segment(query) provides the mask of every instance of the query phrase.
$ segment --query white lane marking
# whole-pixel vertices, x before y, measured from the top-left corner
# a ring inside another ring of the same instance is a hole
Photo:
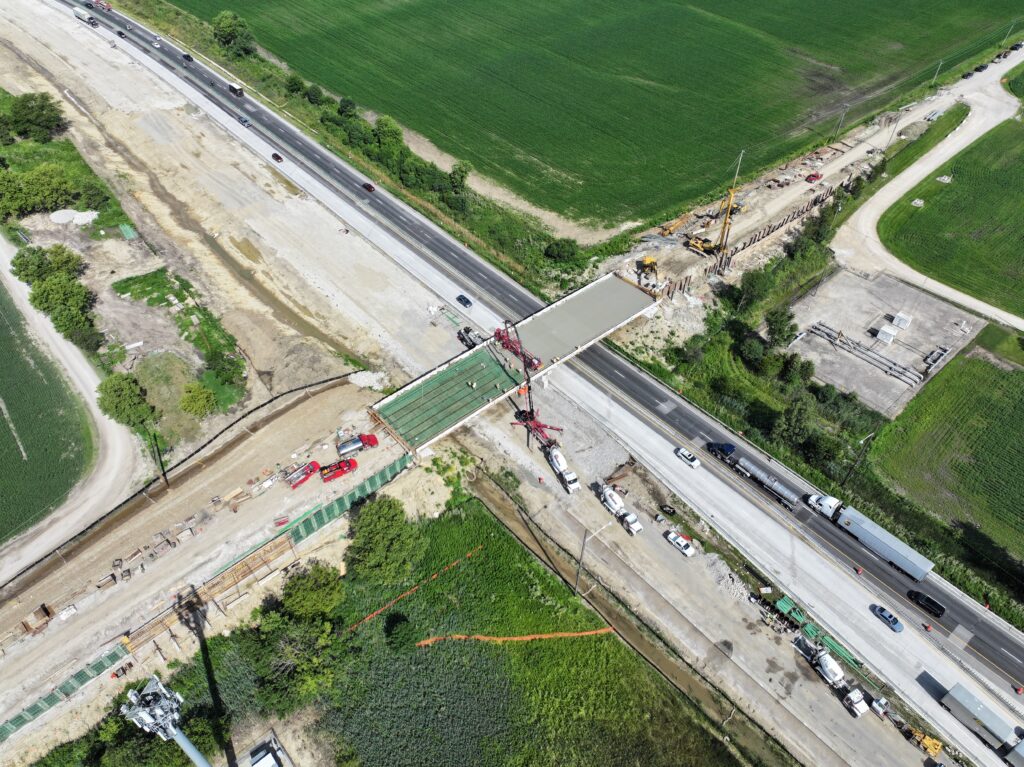
[[[999,648],[1002,652],[1006,654],[1015,660],[1019,662],[1023,662],[1020,658],[1004,648]]]

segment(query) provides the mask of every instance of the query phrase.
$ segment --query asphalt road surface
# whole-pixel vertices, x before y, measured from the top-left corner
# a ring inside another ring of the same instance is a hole
[[[540,309],[546,304],[398,200],[365,190],[367,179],[251,98],[231,96],[225,79],[200,63],[184,61],[183,52],[163,39],[158,47],[153,44],[154,35],[115,11],[105,12],[97,8],[91,12],[100,26],[119,32],[230,114],[252,120],[251,130],[276,147],[284,162],[296,164],[373,217],[394,236],[460,286],[467,296],[484,298],[489,306],[516,322]],[[806,507],[787,513],[759,488],[702,451],[703,465],[756,499],[765,512],[788,515],[812,539],[839,559],[864,568],[862,577],[874,581],[881,591],[892,595],[887,606],[908,623],[927,624],[948,634],[956,628],[976,657],[1008,682],[1007,691],[1024,683],[1024,645],[1016,634],[967,604],[970,598],[931,576],[920,585],[872,555],[854,539]],[[813,486],[783,469],[673,391],[603,346],[594,346],[568,364],[615,399],[623,407],[678,443],[682,438],[700,446],[712,441],[736,443],[742,454],[764,470],[777,474],[801,494],[818,492]],[[928,593],[948,608],[941,620],[925,614],[907,599],[907,592],[916,589]],[[70,8],[83,6],[62,1]]]

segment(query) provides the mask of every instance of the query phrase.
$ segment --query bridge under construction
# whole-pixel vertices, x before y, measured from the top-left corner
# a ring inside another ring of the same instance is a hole
[[[509,322],[484,342],[439,366],[373,406],[370,414],[410,451],[420,450],[456,429],[485,409],[526,385],[526,370],[532,370],[534,376],[540,376],[641,315],[653,311],[658,300],[634,285],[610,273],[513,325]]]

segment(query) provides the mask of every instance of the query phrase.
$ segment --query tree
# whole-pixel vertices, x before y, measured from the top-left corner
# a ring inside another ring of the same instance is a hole
[[[739,351],[739,355],[747,365],[753,368],[758,368],[765,353],[765,348],[763,343],[756,337],[749,337],[740,344]]]
[[[786,346],[796,337],[797,325],[793,322],[794,316],[788,306],[779,306],[769,311],[765,316],[768,340],[772,347]]]
[[[99,395],[98,402],[100,410],[114,420],[133,429],[140,429],[148,423],[156,418],[156,410],[145,400],[145,391],[136,377],[126,373],[114,373],[102,381],[97,390]]]
[[[56,162],[45,162],[18,175],[21,187],[20,210],[21,215],[36,212],[47,212],[69,207],[77,201],[78,191],[69,175],[67,167]]]
[[[305,98],[313,105],[319,105],[323,103],[324,99],[323,90],[317,84],[310,84],[306,90]]]
[[[762,269],[745,272],[740,284],[740,307],[746,307],[756,303],[766,297],[774,285],[774,280],[770,272]]]
[[[774,424],[772,430],[772,437],[781,443],[793,446],[798,445],[806,440],[813,430],[813,407],[805,396],[786,408],[782,415]]]
[[[305,619],[330,618],[345,599],[345,583],[336,569],[314,559],[307,568],[298,570],[289,576],[283,587],[282,596],[282,605],[285,611],[296,618]]]
[[[15,97],[11,100],[6,123],[10,131],[20,137],[46,143],[67,126],[59,105],[48,93],[28,93]]]
[[[33,307],[44,313],[52,316],[59,312],[64,313],[70,312],[83,315],[87,313],[94,301],[94,294],[72,275],[65,272],[55,272],[33,283],[30,295],[30,302]]]
[[[17,279],[31,286],[34,282],[44,280],[50,273],[50,263],[48,255],[44,248],[37,246],[26,246],[19,249],[11,261],[11,271]]]
[[[256,49],[254,37],[246,22],[234,12],[228,11],[222,11],[213,18],[213,34],[218,43],[234,56],[239,57],[251,55]]]
[[[579,255],[579,248],[578,244],[574,239],[568,238],[559,238],[551,242],[545,247],[544,256],[550,260],[563,263],[573,261],[577,259]]]
[[[232,385],[240,382],[244,371],[244,362],[237,358],[229,356],[219,349],[213,349],[205,355],[205,369],[213,373],[220,383],[226,385]]]
[[[303,92],[306,87],[304,80],[299,74],[293,72],[288,75],[284,86],[287,93],[294,96]]]
[[[338,113],[342,117],[348,119],[357,115],[357,106],[354,100],[344,96],[339,98]]]
[[[52,273],[61,272],[65,273],[74,277],[80,276],[84,269],[83,261],[80,255],[63,244],[54,244],[46,251],[50,267]]]
[[[411,571],[414,550],[416,543],[416,530],[405,518],[404,509],[401,502],[388,496],[380,496],[360,506],[352,521],[353,539],[345,555],[345,560],[350,572],[357,576],[392,583],[401,582]]]
[[[465,191],[468,177],[472,171],[472,165],[464,161],[457,161],[449,174],[452,190],[457,194],[461,194]]]
[[[213,391],[198,381],[186,383],[179,405],[182,411],[201,419],[214,412],[217,406],[216,396]]]

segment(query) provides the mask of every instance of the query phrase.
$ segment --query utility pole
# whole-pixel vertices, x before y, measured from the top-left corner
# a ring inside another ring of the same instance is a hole
[[[902,113],[898,113],[897,117],[895,121],[894,126],[889,138],[886,143],[883,149],[883,154],[888,148],[894,138],[896,134],[899,123],[902,117]]]
[[[579,556],[577,570],[574,587],[574,596],[578,594],[578,588],[581,570],[588,540],[592,537],[596,537],[603,530],[613,523],[613,521],[609,521],[594,533],[590,533],[589,530],[586,530],[583,540],[580,557]]]
[[[934,85],[942,65],[944,63],[944,59],[940,59],[938,64],[936,70],[929,87]]]
[[[842,112],[836,127],[829,141],[829,143],[837,139],[840,134],[842,126],[850,108],[850,103],[844,103]]]
[[[120,709],[120,714],[133,722],[144,731],[158,735],[163,740],[174,740],[196,767],[211,767],[208,761],[180,729],[180,711],[183,698],[164,686],[154,674],[141,692],[134,690],[128,692],[129,703],[123,704]]]
[[[858,456],[855,462],[848,471],[840,484],[840,487],[844,487],[847,482],[859,466],[865,456],[871,441],[875,436],[877,432],[872,432],[860,441],[859,443],[862,447]]]
[[[1015,27],[1016,23],[1015,19],[1011,24],[1006,35],[1001,43],[1001,47],[1004,45]]]

